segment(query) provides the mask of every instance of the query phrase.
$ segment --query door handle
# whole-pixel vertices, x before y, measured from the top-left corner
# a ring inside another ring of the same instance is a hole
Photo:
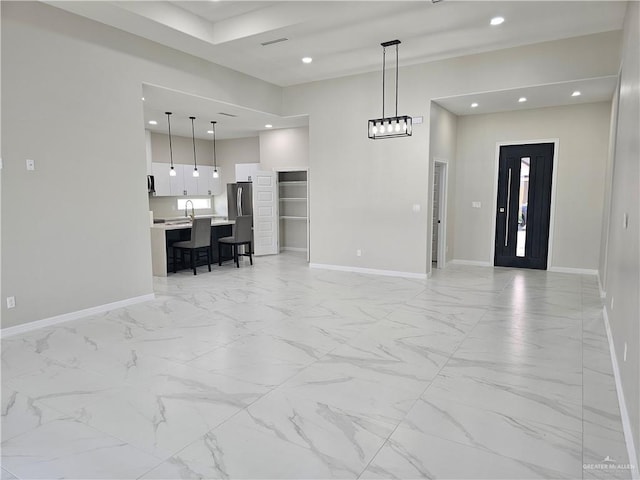
[[[505,235],[504,246],[506,247],[508,246],[509,224],[509,212],[511,192],[511,186],[512,170],[513,169],[509,168],[508,175],[507,201],[506,208],[506,222]]]

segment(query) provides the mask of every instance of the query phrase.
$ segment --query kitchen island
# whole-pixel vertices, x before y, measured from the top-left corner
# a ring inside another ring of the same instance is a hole
[[[176,242],[190,239],[191,227],[191,223],[188,219],[181,221],[175,221],[154,224],[150,227],[151,233],[152,271],[154,276],[162,276],[166,277],[168,271],[173,269],[173,258],[171,245]],[[211,231],[212,263],[215,264],[218,260],[218,239],[232,235],[232,225],[236,222],[227,220],[219,220],[212,217],[211,224]],[[231,258],[230,248],[227,247],[223,253],[224,259]]]

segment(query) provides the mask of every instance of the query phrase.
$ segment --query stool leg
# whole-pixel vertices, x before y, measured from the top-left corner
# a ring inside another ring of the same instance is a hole
[[[222,264],[222,244],[220,243],[218,243],[218,263],[220,267]]]
[[[252,244],[253,243],[249,242],[249,251],[250,265],[253,265],[252,258]]]
[[[173,273],[176,273],[177,271],[177,248],[174,247],[172,250],[173,250],[173,260],[172,258],[173,264]]]
[[[206,247],[207,258],[208,266],[208,271],[211,272],[211,256],[212,258],[211,250],[211,246],[207,246],[209,247]]]
[[[191,267],[193,270],[193,274],[196,275],[195,256],[195,249],[191,249],[190,251],[190,255]]]

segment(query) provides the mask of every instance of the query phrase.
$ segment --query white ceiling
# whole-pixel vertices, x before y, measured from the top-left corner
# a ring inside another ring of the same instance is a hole
[[[400,38],[400,65],[408,65],[534,43],[621,29],[627,2],[607,1],[466,1],[444,0],[438,3],[425,0],[344,1],[340,0],[302,1],[62,1],[54,1],[48,3],[278,85],[285,86],[376,70],[381,67],[381,42]],[[488,21],[497,14],[507,19],[501,26],[491,27]],[[260,43],[287,37],[288,41],[265,46]],[[315,59],[308,65],[301,62],[303,55]]]
[[[216,139],[223,139],[249,137],[256,137],[260,131],[268,130],[264,125],[271,124],[273,129],[299,127],[308,125],[308,116],[299,116],[283,117],[182,92],[145,84],[143,88],[143,104],[145,124],[145,128],[153,132],[168,133],[167,116],[164,112],[171,111],[171,129],[172,135],[192,137],[192,129],[190,116],[195,116],[194,125],[195,137],[212,140],[212,134],[207,133],[211,128],[211,120],[216,121]],[[155,126],[147,123],[152,120],[159,122]]]
[[[617,76],[606,76],[597,78],[527,87],[516,89],[477,93],[433,100],[446,109],[457,115],[467,115],[482,114],[566,105],[597,102],[611,100],[617,84]],[[580,96],[572,96],[573,92],[580,92]],[[519,98],[526,98],[526,102],[519,102]],[[472,103],[477,103],[477,107],[471,107]]]
[[[535,43],[622,29],[627,3],[610,0],[598,1],[481,1],[377,0],[271,1],[217,0],[183,1],[53,1],[47,3],[280,86],[286,86],[378,70],[382,64],[381,42],[400,38],[400,66],[415,64]],[[216,127],[217,139],[256,136],[267,122],[278,128],[307,125],[307,117],[285,118],[157,87],[144,85],[145,126],[151,130],[166,132],[166,111],[172,111],[172,134],[191,136],[190,116],[196,116],[196,137],[207,138],[211,120],[219,121]],[[589,102],[612,99],[616,78],[607,77],[602,79],[580,80],[564,84],[535,86],[506,92],[487,92],[447,99],[436,99],[441,105],[459,115]],[[502,26],[489,26],[490,18],[500,15],[506,19]],[[265,46],[260,44],[281,38],[289,40]],[[303,64],[300,59],[311,55],[312,64]],[[581,97],[569,97],[573,90],[582,90]],[[525,104],[516,103],[520,95],[529,98]],[[220,116],[220,112],[232,113],[238,117]],[[149,120],[159,121],[156,127],[148,125]],[[477,101],[480,107],[473,109],[468,106]]]

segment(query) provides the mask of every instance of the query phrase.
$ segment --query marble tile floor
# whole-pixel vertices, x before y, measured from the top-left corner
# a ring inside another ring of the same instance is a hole
[[[312,269],[297,255],[256,258],[254,266],[216,268],[193,275],[187,271],[155,280],[156,300],[2,340],[2,479],[165,479],[184,478],[261,479],[313,479],[424,478],[463,479],[631,478],[628,469],[597,469],[600,464],[628,464],[597,284],[595,277],[513,269],[451,266],[425,281]]]

